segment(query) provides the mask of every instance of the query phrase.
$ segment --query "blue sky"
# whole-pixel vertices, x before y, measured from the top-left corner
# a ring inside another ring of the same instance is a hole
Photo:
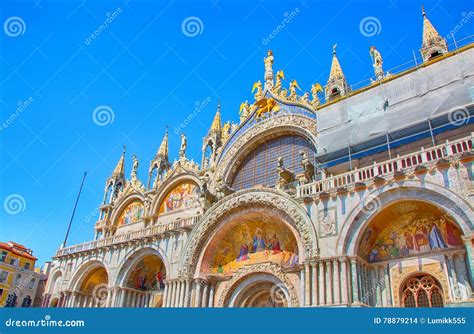
[[[195,110],[196,102],[210,101],[183,130],[188,138],[188,157],[200,162],[202,139],[208,129],[220,97],[223,119],[237,121],[240,102],[253,99],[250,93],[253,82],[263,79],[263,58],[268,48],[273,50],[275,59],[274,70],[283,69],[287,79],[296,79],[303,90],[308,91],[313,82],[325,84],[330,68],[332,45],[337,42],[339,59],[350,84],[355,84],[372,76],[369,47],[374,44],[384,57],[384,68],[389,69],[412,60],[414,50],[418,57],[421,43],[422,21],[420,1],[234,1],[153,1],[149,0],[111,1],[50,1],[46,0],[24,1],[5,0],[0,3],[0,18],[3,29],[0,34],[0,133],[0,241],[13,240],[33,249],[41,264],[50,259],[63,240],[83,172],[89,171],[69,239],[69,245],[91,240],[105,181],[112,171],[120,155],[123,144],[127,146],[126,170],[129,175],[132,153],[140,159],[139,175],[145,184],[149,164],[160,143],[167,124],[170,129],[170,155],[173,160],[179,151],[179,135],[172,131]],[[459,25],[473,9],[471,1],[423,1],[428,17],[443,36],[454,30],[458,41],[472,34],[472,23]],[[94,109],[104,105],[114,116],[104,123],[93,119]],[[183,28],[183,22],[191,17],[198,17],[198,33]],[[361,22],[375,22],[375,31],[361,29]],[[285,28],[272,34],[286,17]],[[107,27],[100,29],[108,17]]]

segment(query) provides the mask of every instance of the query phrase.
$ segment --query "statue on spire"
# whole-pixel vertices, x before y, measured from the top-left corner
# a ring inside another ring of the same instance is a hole
[[[273,68],[272,68],[274,60],[273,54],[271,50],[268,50],[267,55],[267,57],[264,57],[265,71],[264,75],[265,83],[265,87],[269,90],[273,88]]]
[[[183,134],[185,133],[181,133],[181,146],[179,152],[179,158],[181,159],[185,159],[185,154],[187,146],[187,140],[185,135]]]
[[[133,154],[132,158],[133,162],[132,166],[131,177],[133,179],[137,179],[137,172],[139,164],[139,162],[135,154],[134,156]]]

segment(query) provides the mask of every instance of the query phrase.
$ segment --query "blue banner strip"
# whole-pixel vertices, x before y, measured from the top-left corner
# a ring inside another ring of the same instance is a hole
[[[16,333],[137,333],[144,331],[151,333],[231,333],[241,334],[248,333],[325,333],[405,333],[428,334],[444,333],[474,333],[474,308],[464,308],[414,309],[388,308],[373,309],[365,308],[311,308],[289,309],[140,309],[132,308],[110,309],[52,309],[44,308],[16,309],[2,308],[0,312],[0,334]]]

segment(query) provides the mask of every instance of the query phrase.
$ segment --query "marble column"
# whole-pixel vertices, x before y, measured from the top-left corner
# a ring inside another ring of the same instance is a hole
[[[469,277],[467,272],[467,268],[465,260],[466,260],[465,254],[463,252],[455,254],[453,258],[454,267],[455,269],[458,283],[458,287],[460,290],[460,296],[462,300],[469,298],[472,292],[472,288],[469,281]]]
[[[358,275],[357,260],[354,258],[350,260],[351,262],[351,274],[352,280],[351,278],[352,284],[352,293],[353,291],[352,298],[353,304],[357,304],[360,303],[359,294],[359,285],[358,287],[359,282]]]
[[[107,288],[107,295],[105,305],[105,307],[110,307],[110,305],[112,297],[112,288]]]
[[[175,303],[175,307],[179,307],[179,303],[181,296],[181,282],[182,281],[178,280],[176,282],[176,290]]]
[[[73,292],[73,297],[71,301],[71,307],[78,307],[79,301],[79,296],[78,292]]]
[[[209,293],[209,307],[214,307],[214,298],[215,290],[215,286],[214,282],[210,282]]]
[[[347,277],[347,262],[346,258],[342,258],[340,259],[341,269],[341,291],[341,303],[344,304],[348,304],[349,300],[348,286]]]
[[[324,268],[324,262],[323,260],[319,260],[319,305],[325,305],[325,296],[326,292]]]
[[[453,294],[453,300],[455,301],[460,300],[458,283],[456,271],[454,265],[453,255],[451,254],[446,255],[446,256],[448,260],[448,267],[449,277]]]
[[[385,289],[386,293],[386,306],[391,307],[389,306],[393,306],[392,297],[392,291],[390,278],[389,265],[387,264],[384,268]]]
[[[305,279],[304,283],[305,301],[304,305],[308,308],[311,304],[311,282],[310,269],[310,265],[308,262],[304,264],[304,279]]]
[[[208,297],[208,292],[209,286],[208,288],[208,283],[207,281],[203,281],[204,286],[203,290],[202,305],[200,306],[204,307],[208,307],[208,301],[209,295]]]
[[[334,304],[339,304],[341,303],[340,284],[339,262],[338,258],[334,259],[332,264],[333,268],[333,282],[334,300]]]
[[[196,279],[196,286],[195,303],[195,307],[201,307],[201,300],[202,296],[201,291],[201,279]]]
[[[191,301],[190,294],[191,282],[193,282],[189,279],[186,279],[185,282],[185,292],[184,305],[185,307],[189,307],[190,305],[190,299]]]
[[[378,307],[382,307],[383,306],[382,299],[383,286],[383,282],[381,279],[383,276],[380,275],[380,271],[378,266],[374,266],[374,274],[376,285],[376,301],[375,305]]]
[[[359,266],[360,272],[359,270],[360,276],[360,281],[359,279],[360,285],[360,293],[361,297],[360,300],[365,304],[370,304],[369,299],[370,296],[367,295],[367,273],[365,264],[363,262],[359,262]]]
[[[136,304],[136,292],[132,291],[130,291],[130,292],[132,296],[131,295],[131,300],[130,307],[136,307],[135,302]]]
[[[168,303],[169,299],[168,294],[169,289],[168,284],[169,286],[168,282],[164,282],[165,287],[164,288],[163,299],[163,303],[164,307],[168,307]]]
[[[181,287],[180,294],[179,307],[184,307],[185,291],[185,283],[182,279],[180,282],[180,289]]]
[[[304,270],[304,266],[301,268],[300,269],[299,274],[300,278],[299,285],[300,291],[300,295],[299,306],[302,307],[305,305],[305,279]]]
[[[317,263],[314,261],[312,261],[311,264],[311,270],[312,278],[311,287],[312,297],[312,301],[311,305],[314,306],[318,305],[318,284],[317,267]]]
[[[378,267],[379,272],[378,279],[378,283],[381,287],[381,293],[380,297],[381,301],[381,306],[386,307],[387,307],[388,302],[387,299],[387,292],[388,288],[385,283],[384,271],[384,267],[383,265]]]
[[[329,305],[333,304],[332,294],[333,286],[333,282],[331,264],[331,260],[326,260],[325,264],[326,266],[326,303]]]
[[[474,287],[474,253],[472,237],[463,237],[464,245],[465,243],[466,255],[466,264],[469,281],[471,287]]]

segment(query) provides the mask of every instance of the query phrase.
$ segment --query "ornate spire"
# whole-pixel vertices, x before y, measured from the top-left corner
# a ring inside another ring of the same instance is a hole
[[[124,161],[126,149],[126,147],[124,144],[122,154],[112,174],[112,177],[119,178],[124,178],[125,171],[124,166]]]
[[[443,54],[448,52],[446,41],[439,34],[430,21],[427,17],[424,7],[422,7],[423,25],[422,46],[420,50],[424,62],[430,60],[435,57]]]
[[[333,55],[330,73],[329,77],[329,81],[334,80],[339,80],[345,77],[344,76],[344,75],[341,67],[337,57],[336,50],[337,45],[336,43],[333,47]]]
[[[218,103],[217,110],[215,115],[210,129],[210,133],[214,133],[221,134],[222,130],[221,116],[220,111],[221,107],[220,104],[220,100],[219,98]]]
[[[335,98],[345,95],[349,90],[348,86],[337,56],[336,51],[337,43],[333,47],[333,54],[331,68],[329,77],[326,88],[326,100],[330,101]]]
[[[157,157],[161,157],[167,160],[168,160],[168,128],[167,128],[164,136],[160,146],[157,153]]]

